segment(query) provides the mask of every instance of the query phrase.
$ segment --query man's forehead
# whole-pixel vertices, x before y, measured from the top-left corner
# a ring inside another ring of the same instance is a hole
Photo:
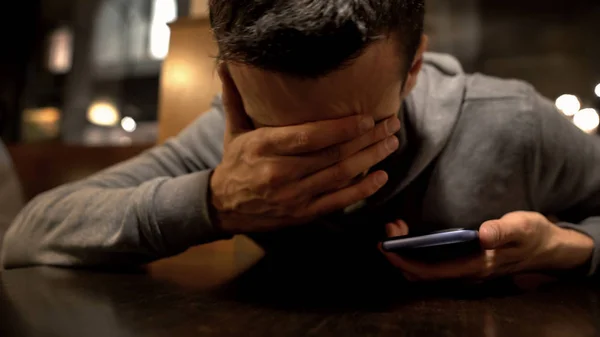
[[[326,119],[338,118],[354,114],[373,114],[378,105],[385,103],[387,96],[400,94],[403,61],[398,55],[398,47],[390,38],[375,43],[367,48],[364,53],[341,69],[318,79],[300,79],[239,64],[230,64],[229,69],[244,102],[248,115],[260,125],[288,125]]]

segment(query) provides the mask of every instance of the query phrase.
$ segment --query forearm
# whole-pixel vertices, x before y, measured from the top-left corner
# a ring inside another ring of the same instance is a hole
[[[135,187],[125,188],[104,188],[81,184],[66,186],[42,195],[30,203],[17,218],[6,235],[2,260],[6,268],[10,268],[41,264],[67,266],[100,266],[137,265],[179,253],[194,245],[223,238],[222,234],[213,228],[206,207],[206,192],[209,170],[173,178],[156,178]]]
[[[164,144],[82,181],[55,189],[36,198],[24,209],[14,222],[6,236],[0,263],[10,267],[38,264],[61,265],[65,266],[128,265],[144,263],[181,252],[193,245],[220,239],[224,236],[212,226],[207,209],[207,194],[211,170],[220,163],[224,124],[223,117],[216,105],[177,136]]]

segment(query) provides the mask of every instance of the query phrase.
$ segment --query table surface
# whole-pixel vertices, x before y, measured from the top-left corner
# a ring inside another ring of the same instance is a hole
[[[600,336],[600,286],[593,280],[580,280],[540,283],[538,279],[506,280],[480,285],[450,284],[410,285],[379,260],[341,257],[326,259],[267,257],[259,258],[251,254],[211,251],[197,254],[192,263],[164,263],[141,270],[122,272],[110,272],[58,269],[42,267],[0,272],[0,337],[51,336],[374,336],[512,336]]]

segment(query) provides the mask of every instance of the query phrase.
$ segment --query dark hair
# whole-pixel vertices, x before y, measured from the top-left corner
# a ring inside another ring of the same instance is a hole
[[[210,19],[220,52],[219,58],[226,61],[238,62],[266,70],[278,72],[302,78],[318,78],[340,68],[359,55],[374,41],[394,34],[399,37],[400,52],[411,62],[420,43],[424,22],[424,0],[209,0]]]

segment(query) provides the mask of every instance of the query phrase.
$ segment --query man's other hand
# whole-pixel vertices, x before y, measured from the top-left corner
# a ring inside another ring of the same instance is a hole
[[[594,245],[591,238],[576,231],[560,228],[541,214],[529,212],[513,212],[499,219],[486,222],[481,226],[479,232],[483,253],[476,256],[454,261],[432,264],[409,260],[393,253],[383,252],[388,260],[395,266],[402,270],[407,278],[412,281],[432,281],[452,279],[483,280],[505,275],[534,272],[548,272],[571,271],[584,266],[590,260]],[[405,235],[408,233],[408,227],[402,220],[387,225],[387,232],[390,237]]]
[[[398,149],[398,140],[394,135],[400,128],[400,122],[396,115],[376,125],[372,117],[361,115],[294,126],[254,128],[246,113],[240,96],[226,68],[222,66],[219,71],[223,84],[223,101],[226,113],[226,130],[223,159],[212,175],[210,185],[214,218],[222,230],[232,234],[266,231],[289,225],[305,223],[317,217],[352,205],[376,193],[388,180],[387,174],[381,170],[362,177],[364,173]]]

